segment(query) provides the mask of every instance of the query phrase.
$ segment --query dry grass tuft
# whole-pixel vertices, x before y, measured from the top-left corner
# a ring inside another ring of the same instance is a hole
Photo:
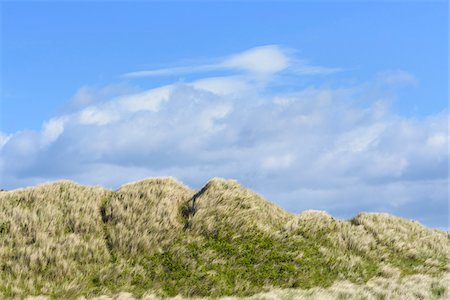
[[[361,213],[350,221],[356,225],[361,225],[374,236],[378,243],[381,243],[397,252],[402,252],[406,253],[412,257],[416,257],[424,254],[429,256],[429,253],[446,253],[450,258],[449,239],[450,237],[448,233],[439,230],[429,229],[415,221],[407,220],[384,213]]]
[[[186,204],[194,195],[194,191],[185,186],[172,178],[154,178],[131,184],[124,185],[105,203],[102,209],[103,213],[103,218],[107,226],[107,234],[109,247],[129,256],[133,256],[140,252],[150,253],[172,242],[179,234],[183,230],[184,222],[180,215],[180,207]]]
[[[370,300],[387,299],[397,300],[422,299],[449,299],[450,273],[448,273],[444,276],[437,278],[425,275],[415,275],[396,279],[379,277],[373,278],[364,285],[358,285],[345,281],[337,282],[328,288],[315,288],[308,290],[287,290],[275,289],[267,293],[262,293],[246,298],[250,300],[263,299],[267,300],[272,299],[319,299],[332,300],[355,299],[361,300],[364,299]]]
[[[103,235],[103,226],[99,209],[102,202],[110,193],[102,188],[93,188],[80,186],[68,181],[62,181],[56,183],[40,185],[36,187],[0,193],[0,271],[0,294],[4,294],[14,296],[38,293],[76,293],[81,289],[86,289],[87,283],[85,277],[110,260]]]
[[[362,213],[351,220],[352,224],[363,226],[365,230],[373,236],[379,248],[386,251],[397,254],[407,260],[417,260],[423,262],[419,265],[415,266],[415,269],[420,272],[432,272],[436,273],[450,270],[449,266],[450,252],[450,234],[439,230],[429,229],[415,221],[408,220],[382,213]]]
[[[226,180],[218,178],[212,178],[206,185],[196,196],[194,207],[195,213],[192,219],[192,231],[198,234],[217,235],[222,229],[222,234],[231,234],[238,238],[243,232],[255,230],[270,234],[274,234],[283,228],[283,226],[293,215],[264,199],[254,192],[243,187],[236,180]]]
[[[273,289],[268,292],[259,293],[248,297],[220,297],[216,299],[229,300],[273,300],[284,299],[319,300],[342,300],[349,299],[367,300],[390,299],[395,300],[432,299],[449,299],[450,273],[439,278],[435,278],[425,275],[415,275],[397,279],[378,277],[371,279],[367,284],[361,285],[356,285],[347,281],[340,281],[327,288],[313,288],[308,290],[296,289]],[[102,296],[91,298],[93,300],[132,300],[136,299],[132,294],[123,292],[110,296]],[[140,299],[145,300],[155,300],[163,298],[152,292],[148,292]],[[192,299],[207,299],[198,297],[186,298],[179,296],[164,298],[173,300]],[[46,300],[49,298],[44,297],[38,298],[36,297],[29,300]]]
[[[309,210],[299,214],[289,222],[287,223],[285,227],[289,232],[302,235],[308,238],[314,238],[319,235],[333,244],[334,247],[338,247],[344,250],[353,251],[361,253],[367,253],[375,248],[376,241],[373,236],[366,231],[363,226],[346,221],[338,220],[332,217],[328,213],[321,211]]]

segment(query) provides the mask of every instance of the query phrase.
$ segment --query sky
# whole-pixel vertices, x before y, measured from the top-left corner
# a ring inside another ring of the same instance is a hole
[[[155,176],[173,176],[193,188],[199,189],[212,177],[232,178],[295,214],[307,209],[325,210],[338,218],[350,218],[362,211],[386,212],[416,220],[428,226],[448,229],[448,128],[448,5],[447,1],[355,2],[338,1],[318,2],[164,2],[3,1],[1,8],[0,188],[13,189],[65,178],[87,185],[101,185],[115,189],[128,182]]]

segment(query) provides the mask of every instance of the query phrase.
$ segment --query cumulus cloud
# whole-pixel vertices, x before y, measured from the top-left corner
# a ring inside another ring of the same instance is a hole
[[[124,83],[119,84],[114,84],[101,87],[82,86],[76,90],[75,94],[72,97],[62,108],[60,112],[64,114],[72,111],[81,109],[91,105],[96,104],[110,100],[117,97],[121,95],[128,95],[139,91],[134,87]]]
[[[172,175],[197,189],[213,176],[234,178],[288,209],[296,212],[306,209],[326,209],[337,216],[349,217],[361,211],[385,211],[416,219],[432,226],[447,227],[448,143],[448,113],[444,112],[421,119],[409,118],[395,114],[383,100],[360,102],[365,89],[374,90],[366,84],[349,88],[305,88],[295,91],[264,91],[270,84],[270,78],[254,82],[253,76],[202,78],[194,82],[176,83],[145,91],[133,92],[115,97],[106,101],[90,101],[85,105],[44,122],[41,131],[18,132],[9,136],[0,135],[0,164],[2,168],[1,185],[5,188],[13,188],[52,179],[67,178],[86,184],[100,184],[115,188],[124,183],[150,176]],[[274,72],[291,66],[289,60],[280,59],[265,66],[254,67],[265,56],[260,53],[251,59],[253,49],[227,62],[231,65],[236,64],[259,73]],[[374,79],[375,85],[379,88],[378,79]]]
[[[0,133],[0,149],[2,148],[4,144],[6,144],[9,139],[12,136],[10,135],[5,134],[1,132]]]
[[[53,142],[63,133],[64,129],[64,125],[66,118],[62,117],[63,118],[55,118],[51,119],[43,124],[42,133],[42,137],[41,142],[42,140],[42,146],[44,146]]]

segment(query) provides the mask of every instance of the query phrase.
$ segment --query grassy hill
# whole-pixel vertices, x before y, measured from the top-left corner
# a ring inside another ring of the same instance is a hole
[[[362,213],[350,220],[338,220],[321,211],[307,211],[297,215],[289,213],[232,180],[212,179],[199,191],[194,191],[171,178],[155,178],[125,185],[115,192],[98,187],[86,187],[67,181],[45,184],[30,188],[0,192],[0,298],[23,298],[27,296],[45,295],[51,298],[73,299],[82,296],[90,298],[102,295],[153,298],[179,295],[189,297],[252,296],[258,298],[368,298],[426,298],[435,299],[448,297],[450,246],[449,233],[426,228],[416,222],[380,213]]]

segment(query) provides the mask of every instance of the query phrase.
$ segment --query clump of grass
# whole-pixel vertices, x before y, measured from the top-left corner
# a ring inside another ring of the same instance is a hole
[[[293,215],[264,199],[254,192],[242,187],[235,180],[225,180],[218,178],[214,178],[209,181],[196,198],[196,212],[192,220],[192,232],[199,234],[207,234],[214,235],[221,234],[226,234],[238,237],[242,233],[254,231],[263,232],[270,235],[277,234],[283,227],[283,226]],[[224,230],[229,230],[225,233]]]
[[[392,280],[391,278],[375,277],[363,285],[359,285],[346,281],[337,281],[327,288],[317,287],[309,289],[286,289],[274,288],[270,290],[257,293],[251,296],[215,297],[208,297],[208,299],[247,300],[299,299],[311,300],[316,299],[343,300],[350,299],[429,299],[448,299],[450,295],[448,289],[448,284],[450,281],[450,274],[437,279],[428,275],[418,275],[408,276]],[[88,297],[88,299],[97,300],[133,300],[137,298],[131,293],[125,292],[121,292],[113,295],[104,295],[96,297]],[[149,290],[139,298],[143,300],[155,300],[163,298],[153,291]],[[163,297],[167,299],[203,299],[199,297],[183,297],[179,295],[172,297]],[[49,298],[44,296],[27,298],[35,300],[48,300]]]
[[[346,281],[339,281],[327,288],[322,288],[318,287],[308,290],[290,289],[292,290],[280,289],[275,289],[267,293],[260,293],[246,299],[328,299],[332,300],[349,299],[448,299],[449,295],[447,286],[450,281],[450,274],[448,273],[440,278],[435,278],[429,275],[417,275],[407,276],[393,280],[392,278],[374,277],[365,284],[361,285],[357,285]]]
[[[77,294],[81,290],[86,290],[87,284],[85,277],[96,272],[100,268],[108,263],[110,259],[103,236],[103,225],[99,212],[100,204],[110,193],[102,188],[93,188],[83,187],[67,181],[51,184],[46,184],[33,188],[2,192],[0,202],[0,294],[4,297],[14,297],[37,294],[71,295]]]
[[[112,250],[117,251],[126,256],[131,256],[141,253],[145,253],[154,252],[165,245],[169,244],[182,232],[184,225],[179,213],[181,206],[192,198],[195,192],[172,178],[155,178],[123,186],[110,197],[104,204],[102,208],[103,215],[103,219],[106,224],[106,228],[109,246]]]
[[[352,224],[363,226],[366,231],[372,235],[376,242],[380,255],[385,259],[402,270],[406,274],[423,273],[438,274],[449,270],[450,250],[450,237],[449,233],[432,229],[428,229],[417,222],[408,220],[382,213],[362,213],[351,220]]]
[[[215,178],[209,181],[198,193],[171,178],[154,178],[126,185],[114,192],[100,188],[83,187],[70,182],[59,182],[26,189],[0,193],[0,298],[21,298],[34,295],[46,295],[53,298],[97,297],[103,295],[115,295],[121,299],[163,297],[181,295],[191,297],[207,296],[211,297],[232,296],[260,298],[277,297],[346,299],[351,298],[444,298],[448,294],[447,287],[450,244],[448,233],[428,229],[417,223],[383,214],[361,214],[348,221],[338,220],[322,211],[307,211],[294,216],[233,181]]]

